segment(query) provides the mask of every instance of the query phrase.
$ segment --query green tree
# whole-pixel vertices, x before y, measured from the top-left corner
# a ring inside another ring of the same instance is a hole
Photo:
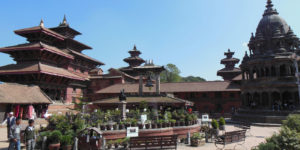
[[[185,77],[182,77],[181,80],[183,82],[200,82],[207,81],[205,79],[197,76],[196,77],[194,76],[189,76]]]
[[[166,70],[162,72],[160,76],[161,76],[161,82],[180,82],[181,80],[181,78],[179,74],[180,74],[180,71],[176,65],[172,64],[167,64],[165,68]]]
[[[283,126],[290,128],[292,130],[296,130],[296,132],[300,133],[300,115],[298,114],[294,114],[290,115],[286,118],[288,119],[283,121]]]

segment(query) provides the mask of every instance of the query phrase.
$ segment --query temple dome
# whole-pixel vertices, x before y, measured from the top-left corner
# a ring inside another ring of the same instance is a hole
[[[281,36],[282,35],[286,35],[288,33],[289,29],[289,27],[285,20],[278,15],[278,13],[274,13],[272,14],[264,15],[262,19],[260,21],[258,26],[256,30],[256,37],[258,33],[261,33],[264,39],[270,39],[276,34],[279,34],[275,32],[277,31],[276,30],[280,31]]]

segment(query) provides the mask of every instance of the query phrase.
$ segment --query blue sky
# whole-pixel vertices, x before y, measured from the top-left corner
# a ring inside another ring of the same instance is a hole
[[[216,76],[217,70],[223,67],[220,63],[220,59],[224,57],[223,53],[229,48],[236,52],[235,57],[242,59],[244,54],[247,49],[246,45],[250,38],[251,32],[255,32],[258,23],[262,16],[267,0],[85,0],[45,0],[41,1],[35,0],[11,0],[0,2],[0,15],[1,19],[0,28],[0,47],[14,45],[26,42],[24,38],[18,36],[13,33],[14,30],[38,25],[42,17],[46,27],[53,27],[58,25],[62,20],[65,13],[70,26],[83,33],[75,39],[93,47],[92,51],[84,51],[84,53],[97,59],[107,64],[101,67],[106,70],[112,67],[117,68],[128,65],[122,60],[130,55],[126,52],[136,44],[138,49],[142,51],[141,57],[145,59],[153,59],[155,64],[164,65],[168,63],[172,63],[178,66],[181,71],[182,76],[194,75],[203,77],[208,80],[220,80],[221,78]],[[299,19],[300,13],[300,0],[273,0],[275,7],[283,18],[284,18],[298,36],[300,32],[300,23]],[[14,62],[7,54],[0,54],[0,66]]]

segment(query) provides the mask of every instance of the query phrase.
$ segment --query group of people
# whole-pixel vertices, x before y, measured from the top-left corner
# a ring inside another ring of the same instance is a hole
[[[13,112],[10,112],[7,117],[2,124],[2,125],[6,124],[7,126],[7,135],[9,143],[9,145],[8,150],[21,150],[21,118],[17,118],[15,117]],[[25,130],[24,134],[24,138],[26,147],[26,150],[34,150],[36,137],[34,126],[34,120],[29,118],[28,125]]]

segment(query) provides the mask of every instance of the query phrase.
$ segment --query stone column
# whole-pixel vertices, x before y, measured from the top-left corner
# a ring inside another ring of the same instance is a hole
[[[287,75],[290,76],[291,74],[291,70],[290,66],[286,64],[285,67],[286,67]]]
[[[119,109],[121,112],[121,118],[122,120],[126,120],[126,106],[127,102],[125,101],[120,101],[119,104]]]
[[[156,78],[156,94],[159,95],[160,95],[160,74],[158,73],[155,74]]]
[[[139,74],[139,96],[142,96],[143,94],[143,75],[141,74]]]

